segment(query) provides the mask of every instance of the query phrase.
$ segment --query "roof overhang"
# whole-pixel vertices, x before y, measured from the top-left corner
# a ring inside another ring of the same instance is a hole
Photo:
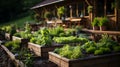
[[[48,0],[46,0],[42,2],[35,6],[29,9],[34,9],[46,6],[50,5],[64,1],[65,0],[57,0],[50,2],[42,3]]]

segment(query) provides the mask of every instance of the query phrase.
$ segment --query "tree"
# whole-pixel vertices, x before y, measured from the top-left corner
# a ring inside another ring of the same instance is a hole
[[[40,0],[0,0],[0,22],[5,22],[17,17],[18,16],[22,13],[27,12],[32,6],[37,4],[38,3],[42,1]]]

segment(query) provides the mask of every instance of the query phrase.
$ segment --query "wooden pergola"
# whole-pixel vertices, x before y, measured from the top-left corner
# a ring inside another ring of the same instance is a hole
[[[76,19],[77,17],[77,19],[82,17],[86,18],[86,19],[85,23],[86,22],[85,26],[87,27],[88,25],[88,28],[91,28],[91,23],[95,17],[99,17],[104,16],[108,17],[110,21],[108,24],[109,26],[109,30],[120,30],[119,26],[120,28],[120,1],[118,0],[73,0],[75,1],[71,0],[46,0],[33,7],[31,9],[35,10],[35,12],[41,15],[42,17],[45,11],[53,11],[54,15],[57,15],[56,10],[57,12],[57,8],[61,6],[65,6],[66,10],[67,9],[66,13],[66,17],[72,19],[72,18]],[[88,13],[88,6],[92,6],[92,11]],[[112,2],[114,4],[115,4],[113,9],[112,6],[113,8]]]

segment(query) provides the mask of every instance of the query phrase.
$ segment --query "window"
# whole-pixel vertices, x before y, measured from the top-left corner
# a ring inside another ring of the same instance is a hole
[[[112,14],[114,14],[115,3],[114,0],[107,0],[106,5],[106,13],[107,15]]]
[[[97,12],[97,16],[102,17],[100,16],[104,16],[104,1],[106,0],[97,0],[96,4],[97,2],[97,9],[96,7],[97,11],[95,12]]]

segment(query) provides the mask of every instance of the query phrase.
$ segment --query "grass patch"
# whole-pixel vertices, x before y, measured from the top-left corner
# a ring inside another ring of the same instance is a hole
[[[14,24],[15,24],[19,27],[23,27],[26,22],[34,22],[36,21],[32,19],[31,16],[27,16],[14,20],[4,23],[2,23],[1,22],[0,27],[3,26]]]

